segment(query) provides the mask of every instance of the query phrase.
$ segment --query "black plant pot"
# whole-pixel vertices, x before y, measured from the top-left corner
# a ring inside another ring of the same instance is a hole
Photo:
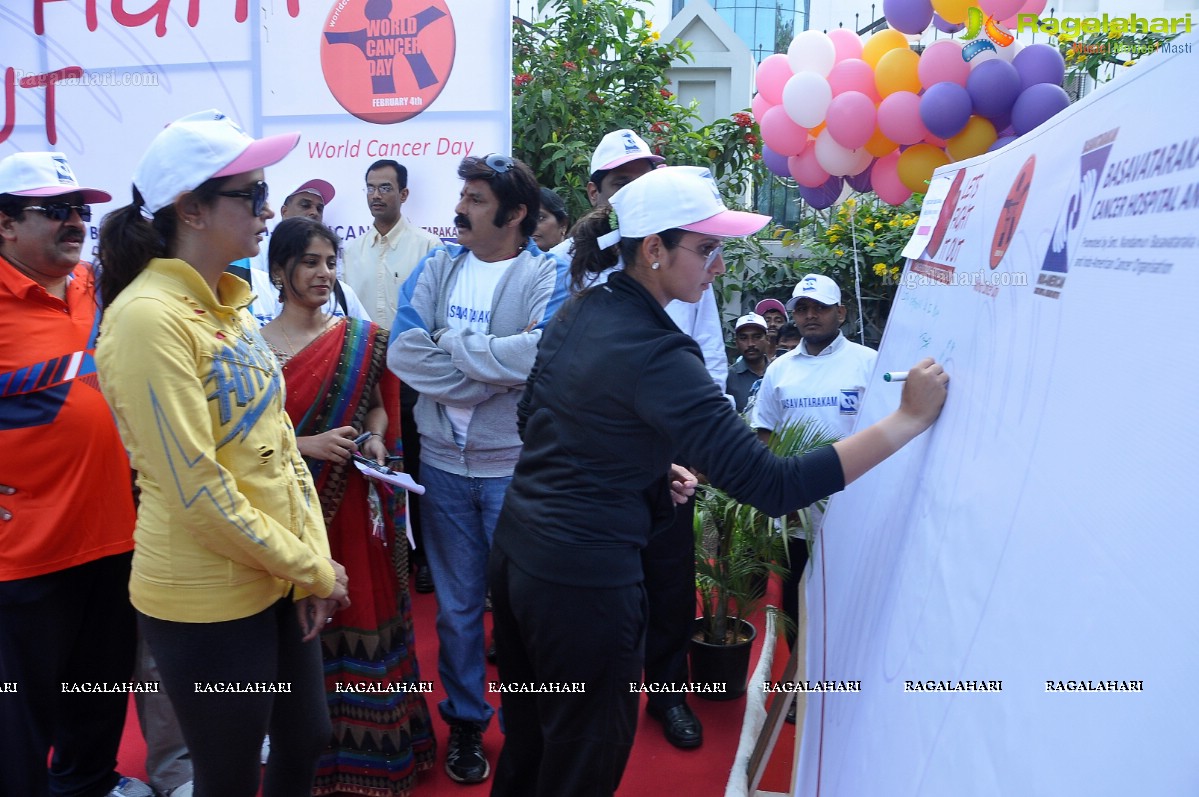
[[[733,700],[745,694],[752,646],[757,630],[745,620],[740,620],[743,640],[731,644],[719,645],[703,641],[702,628],[703,618],[697,618],[690,649],[691,681],[700,687],[696,694],[700,697],[711,700]],[[708,684],[724,685],[723,691],[709,691]]]

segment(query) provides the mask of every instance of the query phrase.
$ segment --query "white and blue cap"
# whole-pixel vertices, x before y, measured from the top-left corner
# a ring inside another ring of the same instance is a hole
[[[52,197],[75,193],[79,193],[84,203],[101,203],[110,201],[112,197],[110,193],[99,189],[86,187],[80,185],[64,153],[39,151],[14,153],[0,161],[0,194],[33,197]]]
[[[765,226],[771,217],[760,214],[726,209],[715,181],[707,168],[691,166],[668,166],[651,171],[624,186],[613,195],[610,201],[618,219],[618,229],[600,238],[600,247],[612,246],[622,238],[642,238],[671,229],[679,229],[722,237],[737,237],[750,235]]]
[[[787,303],[786,308],[788,312],[792,311],[799,300],[806,298],[811,299],[825,306],[841,305],[841,292],[839,286],[830,278],[821,274],[808,274],[801,279],[794,289],[792,297]]]
[[[646,141],[630,129],[621,129],[607,133],[594,151],[590,163],[590,173],[610,170],[633,160],[646,159],[654,163],[661,163],[665,161],[663,157],[653,153]]]

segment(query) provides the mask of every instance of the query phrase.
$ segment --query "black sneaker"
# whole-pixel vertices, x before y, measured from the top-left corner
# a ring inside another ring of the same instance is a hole
[[[482,747],[482,730],[478,725],[468,722],[459,722],[450,724],[450,734],[445,768],[450,778],[459,783],[472,784],[485,781],[490,773],[490,766],[484,755]]]

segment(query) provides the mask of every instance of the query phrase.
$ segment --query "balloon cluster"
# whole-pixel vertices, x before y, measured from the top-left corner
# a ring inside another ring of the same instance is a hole
[[[863,40],[851,30],[805,31],[793,38],[787,53],[768,56],[759,66],[752,109],[761,129],[763,162],[775,175],[795,178],[805,201],[819,209],[828,207],[849,191],[874,191],[886,204],[902,204],[914,192],[923,191],[935,168],[1003,146],[1066,108],[1070,100],[1061,86],[1066,65],[1058,49],[1046,44],[1023,46],[995,24],[1014,29],[1017,13],[1040,14],[1047,0],[884,0],[884,13],[890,27]],[[981,44],[981,25],[972,23],[969,43],[950,38],[936,40],[917,55],[907,40],[933,26],[948,34],[964,29],[967,18],[978,24],[983,19],[1003,45]]]

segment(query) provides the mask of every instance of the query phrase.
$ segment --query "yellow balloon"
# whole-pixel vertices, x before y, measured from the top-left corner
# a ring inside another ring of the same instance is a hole
[[[968,9],[976,3],[972,0],[932,0],[932,5],[935,11],[947,22],[954,24],[964,23],[968,15]]]
[[[871,36],[864,44],[861,59],[868,63],[872,68],[877,66],[880,59],[886,52],[899,48],[909,48],[906,37],[896,29],[886,29]]]
[[[875,67],[875,82],[881,98],[899,91],[907,91],[917,95],[921,91],[922,85],[918,75],[919,56],[907,46],[886,51],[881,57]]]
[[[985,118],[972,114],[963,130],[948,140],[946,149],[950,157],[955,161],[967,159],[983,153],[997,140],[997,134],[993,124]]]
[[[874,133],[864,146],[867,151],[876,158],[880,158],[894,151],[898,147],[897,143],[885,137],[880,130],[876,127]]]
[[[949,158],[945,152],[931,145],[921,143],[908,148],[899,157],[897,165],[897,172],[901,181],[907,188],[915,193],[924,193],[928,187],[927,183],[931,178],[935,169],[950,162]]]

